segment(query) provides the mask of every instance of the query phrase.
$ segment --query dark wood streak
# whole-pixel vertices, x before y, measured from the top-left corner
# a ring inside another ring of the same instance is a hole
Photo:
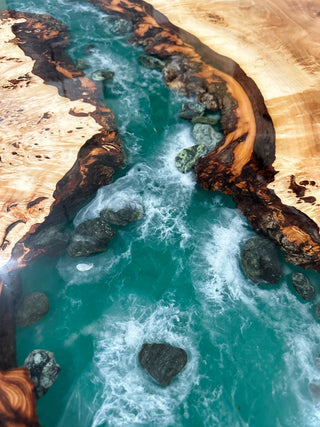
[[[38,197],[38,198],[32,201],[27,204],[27,209],[29,209],[38,204],[42,202],[41,201],[45,200],[48,198],[46,197]]]
[[[0,246],[0,249],[4,250],[8,243],[7,237],[10,232],[17,224],[22,223],[26,223],[26,221],[22,220],[18,220],[12,223],[6,228],[3,239]]]
[[[22,287],[19,278],[19,270],[36,257],[45,253],[48,248],[33,246],[30,236],[34,233],[51,225],[63,222],[70,218],[76,211],[99,187],[110,183],[115,170],[123,166],[125,158],[121,140],[116,128],[113,112],[102,103],[101,90],[78,70],[64,51],[70,40],[65,26],[48,15],[38,15],[9,11],[0,11],[0,18],[26,18],[25,22],[14,25],[13,30],[16,36],[15,41],[28,56],[35,60],[33,72],[45,80],[56,85],[60,94],[72,100],[83,99],[96,107],[94,111],[88,114],[101,126],[101,131],[86,141],[80,150],[73,166],[57,184],[54,194],[55,199],[50,212],[44,223],[33,225],[28,234],[13,247],[11,262],[1,271],[0,284],[0,369],[7,372],[16,366],[15,315],[17,304],[22,294]],[[20,422],[21,425],[39,427],[35,411],[35,401],[30,383],[26,378],[25,370],[18,373],[19,380],[6,383],[0,371],[0,417],[1,425],[12,425]],[[13,410],[9,405],[17,403],[7,398],[21,381],[21,392],[19,398],[24,406]],[[26,223],[22,218],[7,227],[1,246],[3,249],[9,232],[19,223]],[[43,196],[28,203],[27,208],[31,210],[35,206],[43,201]],[[18,204],[13,203],[7,208],[8,212]],[[50,113],[44,113],[41,120],[47,119]],[[7,407],[3,412],[1,405]],[[30,389],[23,388],[29,384]]]
[[[207,190],[219,190],[233,197],[238,207],[250,221],[255,230],[264,234],[277,243],[284,251],[287,260],[304,268],[312,268],[320,272],[320,238],[318,226],[307,216],[293,207],[284,205],[274,192],[266,187],[273,180],[275,173],[272,165],[275,159],[275,130],[261,93],[253,80],[232,60],[213,51],[191,34],[171,24],[166,17],[144,1],[114,0],[87,0],[104,11],[132,21],[135,27],[135,34],[130,41],[144,46],[147,53],[164,59],[167,64],[163,71],[164,80],[171,87],[179,91],[180,95],[186,95],[206,104],[207,108],[212,110],[219,109],[222,115],[222,126],[224,133],[224,139],[218,147],[199,160],[195,169],[197,181]],[[249,132],[242,128],[241,113],[252,125]],[[253,134],[254,129],[254,142],[249,151],[245,152],[245,143]],[[248,100],[254,117],[253,122],[248,113]]]
[[[60,95],[72,100],[77,100],[81,99],[96,106],[95,111],[88,113],[78,113],[70,110],[70,114],[77,116],[90,116],[101,125],[101,131],[85,143],[79,153],[75,164],[57,184],[54,194],[55,201],[45,222],[44,226],[61,223],[67,220],[74,215],[76,211],[100,186],[109,184],[116,169],[123,166],[125,158],[121,139],[118,134],[113,112],[103,104],[101,88],[88,78],[84,76],[83,72],[77,69],[70,58],[64,51],[69,44],[69,37],[66,26],[49,15],[38,15],[13,11],[0,12],[0,15],[9,16],[15,19],[25,18],[26,21],[13,25],[12,30],[17,37],[16,42],[25,53],[35,60],[33,72],[46,82],[56,85]],[[17,243],[12,252],[13,258],[18,261],[17,265],[22,266],[45,252],[45,248],[31,248],[27,247],[28,235],[27,235]],[[40,202],[40,198],[28,204],[28,209]],[[35,232],[40,224],[31,228],[30,233]],[[48,118],[49,113],[45,113],[41,120]],[[103,148],[104,144],[109,147],[108,152]]]

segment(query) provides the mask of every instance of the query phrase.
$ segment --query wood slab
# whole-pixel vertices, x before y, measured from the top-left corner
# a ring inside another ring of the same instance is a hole
[[[231,194],[240,209],[250,221],[256,230],[268,236],[282,248],[288,261],[306,268],[313,268],[320,272],[320,239],[318,223],[318,187],[320,183],[316,166],[318,162],[319,122],[319,31],[320,15],[315,2],[304,0],[213,1],[203,2],[154,0],[149,2],[122,0],[88,0],[107,13],[112,13],[132,21],[135,25],[135,36],[132,41],[144,46],[147,53],[158,56],[168,62],[162,74],[167,84],[182,95],[187,96],[205,104],[208,110],[221,111],[224,140],[215,150],[199,160],[195,170],[197,179],[204,188]]]
[[[36,403],[34,395],[34,384],[30,378],[28,369],[22,367],[2,372],[0,370],[0,414],[1,426],[6,427],[40,427],[40,425],[36,411]]]
[[[100,186],[111,182],[114,170],[123,165],[124,159],[121,141],[117,133],[113,113],[100,102],[101,93],[95,83],[87,78],[78,70],[64,52],[69,43],[69,37],[65,26],[48,15],[39,16],[8,11],[0,11],[0,217],[0,266],[4,265],[11,259],[15,266],[21,267],[34,256],[33,249],[25,246],[22,239],[43,223],[60,223],[68,219],[83,202]],[[16,252],[12,260],[13,248]]]
[[[204,2],[187,0],[149,0],[152,5],[167,16],[172,23],[194,34],[204,43],[215,51],[231,58],[256,82],[264,98],[265,103],[273,121],[276,132],[276,158],[273,164],[276,171],[273,183],[268,184],[281,199],[283,203],[295,207],[306,214],[320,226],[320,170],[318,166],[320,161],[320,5],[318,1],[302,0],[233,0],[229,1],[209,0]],[[295,188],[294,182],[304,188]]]

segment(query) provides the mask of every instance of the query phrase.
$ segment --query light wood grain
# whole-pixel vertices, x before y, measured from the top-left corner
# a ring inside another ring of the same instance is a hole
[[[320,90],[320,2],[305,0],[230,0],[226,1],[210,0],[206,1],[182,0],[149,0],[150,4],[167,16],[172,23],[195,35],[204,43],[215,51],[236,61],[247,74],[255,81],[263,95],[269,112],[274,122],[276,133],[276,159],[273,165],[277,172],[274,182],[269,185],[281,199],[283,203],[295,207],[306,214],[320,226]],[[297,196],[289,187],[292,174],[297,183],[305,181],[315,181],[315,185],[305,184],[305,197],[314,197],[316,201],[308,202]]]
[[[0,388],[1,392],[0,399],[0,413],[1,425],[8,427],[40,427],[39,421],[36,412],[36,404],[33,391],[34,389],[34,384],[30,378],[28,369],[21,367],[7,371],[0,372]]]
[[[11,30],[12,25],[19,21],[9,18],[0,20],[0,170],[0,247],[0,267],[9,260],[13,246],[30,230],[34,224],[43,222],[49,213],[53,200],[53,193],[59,180],[65,175],[75,162],[80,148],[86,141],[101,130],[101,125],[87,114],[95,110],[95,106],[80,100],[72,101],[59,95],[57,87],[46,85],[42,79],[32,73],[34,61],[26,55],[13,41],[15,37]],[[36,200],[40,201],[30,208],[29,203]],[[6,233],[7,227],[16,223],[10,231]],[[75,117],[74,113],[81,115]]]

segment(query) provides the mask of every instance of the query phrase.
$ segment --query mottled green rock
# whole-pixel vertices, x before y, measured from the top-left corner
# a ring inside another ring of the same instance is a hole
[[[279,282],[282,274],[282,269],[280,260],[278,256],[276,246],[269,240],[263,237],[257,236],[248,240],[243,247],[241,251],[241,262],[243,270],[247,277],[254,282],[260,284],[266,283],[267,284],[275,284]]]
[[[114,72],[109,70],[96,70],[96,71],[92,73],[92,79],[96,81],[102,81],[104,82],[110,80],[114,77]]]
[[[215,126],[218,122],[218,120],[212,117],[206,116],[196,116],[191,119],[192,123],[198,123],[203,124]]]
[[[102,210],[100,214],[100,218],[104,221],[111,224],[124,226],[131,222],[142,218],[143,214],[143,206],[137,203],[131,203],[120,209],[116,210],[109,208]]]
[[[292,272],[292,280],[293,286],[298,295],[300,295],[303,299],[307,301],[311,301],[314,296],[315,292],[314,288],[310,283],[307,277],[302,273],[298,272],[294,272],[293,274]]]
[[[56,362],[54,354],[47,350],[37,349],[31,352],[26,359],[23,366],[27,368],[30,372],[30,376],[34,384],[34,389],[36,398],[38,399],[44,395],[53,384],[56,380],[60,372],[61,368]]]
[[[95,218],[95,219],[81,223],[76,229],[74,234],[72,237],[70,244],[67,249],[68,255],[74,258],[77,257],[86,257],[98,253],[105,251],[109,242],[115,234],[114,230],[104,221],[100,218]]]
[[[140,55],[139,59],[143,66],[144,66],[147,68],[153,69],[157,69],[161,70],[164,68],[165,64],[165,62],[158,58],[153,56],[147,55]]]
[[[88,68],[89,67],[89,63],[86,59],[82,58],[78,58],[76,62],[76,65],[79,70],[84,70]]]
[[[196,163],[199,158],[200,157],[207,153],[208,149],[205,145],[199,144],[195,145],[187,148],[185,148],[179,152],[175,159],[176,166],[182,173],[186,173],[192,169]]]
[[[223,135],[211,126],[210,125],[202,124],[195,124],[194,128],[193,129],[193,135],[196,140],[199,144],[202,144],[207,146],[209,150],[211,150],[222,140],[223,136]]]
[[[133,31],[133,26],[131,22],[124,19],[119,18],[119,19],[114,20],[113,29],[112,27],[112,32],[116,34],[125,34],[129,33]]]
[[[182,119],[191,121],[194,117],[198,117],[203,115],[205,111],[205,105],[199,103],[189,102],[184,102],[182,105],[180,112],[178,115]]]

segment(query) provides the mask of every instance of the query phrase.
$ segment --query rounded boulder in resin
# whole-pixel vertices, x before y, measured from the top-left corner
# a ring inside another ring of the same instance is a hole
[[[30,376],[35,385],[35,394],[37,399],[43,396],[53,384],[57,378],[61,369],[60,365],[57,364],[53,353],[49,351],[45,350],[40,350],[38,349],[31,352],[25,360],[24,365],[30,372]]]
[[[18,326],[26,328],[36,323],[44,317],[49,311],[49,301],[48,297],[44,294],[39,292],[34,292],[25,295],[21,303],[18,308],[16,315],[16,322]]]
[[[281,262],[278,256],[276,246],[269,240],[263,237],[255,236],[246,242],[241,251],[241,262],[243,270],[247,277],[254,282],[260,284],[277,284],[281,278],[282,272]]]
[[[187,362],[187,353],[183,349],[166,344],[158,343],[144,343],[139,353],[139,361],[143,369],[156,380],[156,382],[163,386],[169,386],[173,378],[179,374],[185,366]]]

